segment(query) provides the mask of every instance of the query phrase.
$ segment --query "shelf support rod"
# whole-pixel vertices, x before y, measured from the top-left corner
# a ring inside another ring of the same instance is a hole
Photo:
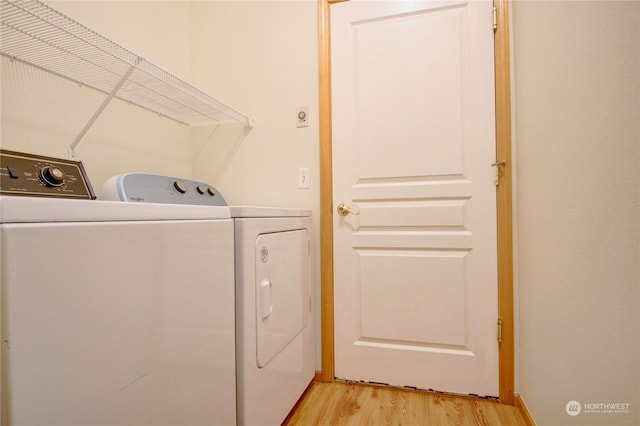
[[[135,62],[135,64],[131,66],[118,82],[109,94],[78,135],[68,149],[68,154],[70,159],[75,159],[75,148],[84,136],[92,126],[110,102],[140,63],[142,58],[138,57]]]

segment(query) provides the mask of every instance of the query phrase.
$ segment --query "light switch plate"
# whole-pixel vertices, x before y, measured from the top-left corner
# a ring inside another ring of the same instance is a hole
[[[306,167],[300,167],[298,170],[298,184],[297,188],[302,189],[309,189],[310,187],[310,168]]]

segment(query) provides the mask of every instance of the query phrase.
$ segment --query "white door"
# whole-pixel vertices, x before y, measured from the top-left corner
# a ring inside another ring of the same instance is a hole
[[[495,156],[492,3],[488,1],[350,1],[331,6],[333,159],[334,208],[344,202],[360,215],[341,216],[334,210],[335,376],[340,378],[479,395],[498,395],[497,296],[496,205],[493,163]]]

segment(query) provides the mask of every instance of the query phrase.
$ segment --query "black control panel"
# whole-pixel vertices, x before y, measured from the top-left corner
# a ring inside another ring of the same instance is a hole
[[[12,151],[0,150],[0,194],[7,195],[34,196],[80,199],[96,199],[95,194],[90,184],[85,170],[81,162]]]

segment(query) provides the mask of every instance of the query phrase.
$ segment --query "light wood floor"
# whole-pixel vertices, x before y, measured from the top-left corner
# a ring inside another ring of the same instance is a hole
[[[340,382],[327,383],[313,382],[282,425],[325,425],[329,426],[340,425],[440,425],[444,426],[456,425],[527,426],[517,407],[500,404],[492,400],[460,396],[445,395],[433,392],[407,390],[390,387]]]

